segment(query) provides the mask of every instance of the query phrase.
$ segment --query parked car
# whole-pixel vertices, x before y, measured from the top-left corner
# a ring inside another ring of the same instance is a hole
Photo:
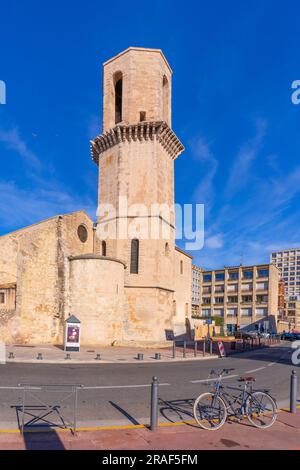
[[[282,340],[291,341],[300,340],[300,333],[290,333],[286,332],[282,334],[281,337]]]
[[[293,339],[292,337],[292,341],[300,340],[300,333],[292,333]]]

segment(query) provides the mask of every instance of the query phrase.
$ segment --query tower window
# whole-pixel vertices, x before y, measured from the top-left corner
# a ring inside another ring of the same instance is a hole
[[[144,111],[140,111],[140,122],[142,122],[146,121],[146,112]]]
[[[102,241],[102,256],[106,256],[106,242],[104,241]]]
[[[122,121],[122,101],[123,83],[123,79],[122,74],[123,73],[119,72],[115,75],[115,124],[116,124]]]
[[[165,255],[168,256],[169,254],[170,248],[169,250],[169,245],[166,241],[165,246]]]
[[[180,274],[183,274],[183,262],[181,259],[180,264]]]
[[[130,269],[130,273],[134,274],[138,274],[139,260],[139,240],[135,239],[134,238],[131,242],[131,250]]]

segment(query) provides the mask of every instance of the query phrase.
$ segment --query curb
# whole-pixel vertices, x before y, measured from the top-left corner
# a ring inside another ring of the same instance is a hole
[[[63,359],[55,360],[49,360],[45,359],[41,360],[33,359],[7,359],[5,364],[60,364],[67,365],[71,364],[75,365],[83,365],[87,364],[91,365],[112,364],[141,364],[145,363],[149,364],[158,363],[172,363],[177,362],[198,361],[214,359],[218,359],[220,357],[217,355],[206,356],[204,357],[199,355],[199,357],[174,358],[157,360],[153,358],[154,359],[145,359],[140,361],[136,359],[125,360],[121,359],[111,360],[112,361],[106,360],[80,360],[73,359],[67,360]]]

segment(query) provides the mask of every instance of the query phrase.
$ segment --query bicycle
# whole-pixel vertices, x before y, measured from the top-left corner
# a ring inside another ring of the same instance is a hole
[[[227,388],[238,392],[235,396],[226,392],[222,383],[223,376],[235,369],[224,369],[219,372],[212,370],[210,376],[215,375],[219,376],[213,385],[214,391],[203,393],[196,398],[193,409],[195,420],[204,430],[216,430],[221,428],[225,423],[228,416],[233,416],[240,421],[246,416],[250,423],[257,428],[265,429],[273,425],[277,417],[277,406],[275,400],[269,395],[268,390],[253,390],[254,377],[240,377],[239,381],[244,383],[238,387],[233,387],[227,386]]]

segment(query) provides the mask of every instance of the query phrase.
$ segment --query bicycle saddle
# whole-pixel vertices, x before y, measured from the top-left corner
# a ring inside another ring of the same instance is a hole
[[[239,381],[242,382],[253,382],[257,380],[253,377],[249,376],[243,376],[239,378]]]

